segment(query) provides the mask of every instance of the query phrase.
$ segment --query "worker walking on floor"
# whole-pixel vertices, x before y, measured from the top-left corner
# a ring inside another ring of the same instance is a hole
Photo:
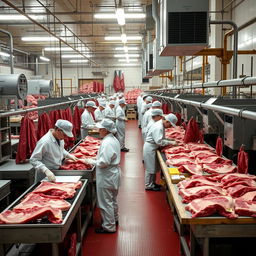
[[[100,135],[103,139],[100,147],[98,152],[96,160],[92,159],[85,159],[90,164],[96,165],[96,183],[98,204],[99,206],[102,219],[102,227],[94,229],[96,233],[114,233],[116,230],[116,225],[118,225],[118,207],[117,200],[118,190],[120,183],[120,145],[118,141],[112,133],[116,133],[115,123],[109,119],[104,119],[100,123],[95,124],[99,129]]]
[[[154,123],[149,130],[147,134],[145,142],[143,148],[143,156],[145,167],[145,190],[160,191],[161,186],[156,183],[156,174],[159,169],[157,165],[158,162],[156,156],[156,152],[158,148],[170,145],[176,145],[176,141],[167,139],[166,140],[164,131],[166,128],[175,127],[177,122],[177,117],[173,114],[168,114],[165,118]]]
[[[119,100],[119,105],[116,110],[116,123],[117,135],[116,133],[117,138],[120,143],[122,153],[123,152],[129,152],[129,149],[125,147],[125,123],[127,120],[125,114],[124,108],[126,105],[125,99],[123,98]]]
[[[76,162],[77,158],[69,153],[64,149],[64,139],[67,137],[73,137],[72,131],[73,127],[72,123],[66,120],[60,119],[56,121],[54,129],[50,129],[37,143],[35,148],[30,158],[30,162],[33,166],[35,168],[36,172],[35,182],[42,180],[46,175],[49,181],[55,181],[55,175],[49,170],[58,170],[61,165],[64,158],[69,158]]]
[[[92,114],[97,107],[94,101],[88,101],[85,106],[86,107],[84,111],[81,116],[81,139],[84,139],[88,134],[88,132],[89,130],[94,128],[95,126],[95,124],[94,119]]]

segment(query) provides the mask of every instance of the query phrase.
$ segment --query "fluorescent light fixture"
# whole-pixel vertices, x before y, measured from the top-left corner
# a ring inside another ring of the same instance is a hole
[[[10,57],[10,54],[4,52],[0,52],[0,56],[6,57]]]
[[[120,36],[107,36],[106,35],[105,40],[110,41],[120,41],[118,40],[122,41],[122,37]],[[142,36],[126,36],[126,38],[129,42],[129,40],[138,41],[142,39]],[[123,37],[124,39],[124,36]]]
[[[69,47],[60,47],[62,48],[58,47],[46,47],[45,46],[44,51],[60,51],[61,48],[61,51],[73,51],[73,49]]]
[[[125,47],[121,47],[116,47],[115,50],[124,50],[125,52],[125,49],[126,46],[129,51],[130,50],[138,50],[138,47],[127,47],[126,45]]]
[[[94,18],[97,19],[115,19],[117,18],[117,14],[111,13],[96,13],[98,14],[94,14]],[[143,13],[124,13],[124,18],[127,19],[143,19],[147,16]]]
[[[30,8],[30,11],[34,13],[45,13],[45,8],[43,8],[39,6],[38,7],[34,7]]]
[[[140,67],[141,65],[141,64],[127,63],[125,64],[124,62],[123,64],[119,64],[116,66],[135,66]]]
[[[40,60],[48,62],[50,61],[50,59],[44,56],[40,56]]]
[[[74,63],[86,63],[89,61],[87,60],[78,60],[72,59],[74,60],[69,60],[69,62]]]
[[[62,55],[62,58],[84,58],[84,56],[77,54],[67,54],[65,55],[66,54]]]
[[[138,62],[138,59],[129,59],[129,62]],[[118,62],[127,62],[127,59],[119,59]]]
[[[141,55],[137,54],[116,54],[113,56],[117,58],[124,57],[126,58],[127,56],[130,57],[138,57]]]
[[[3,21],[10,21],[29,20],[26,16],[18,14],[1,14],[0,16],[0,20]],[[33,15],[27,15],[30,17],[35,20],[43,19],[43,16]]]
[[[59,40],[55,37],[41,36],[42,37],[38,36],[33,36],[29,37],[22,37],[21,40],[24,41],[33,42],[48,41],[57,41]]]
[[[121,26],[125,25],[125,21],[124,10],[123,8],[117,8],[116,11],[116,17],[119,25]]]
[[[121,37],[122,43],[127,43],[127,37],[125,33],[124,33],[120,35],[122,36]]]
[[[128,53],[128,47],[126,46],[124,46],[124,52],[127,53]]]

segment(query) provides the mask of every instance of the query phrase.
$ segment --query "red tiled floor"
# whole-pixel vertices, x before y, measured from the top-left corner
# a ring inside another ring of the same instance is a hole
[[[122,181],[118,196],[119,204],[119,213],[120,217],[118,231],[114,234],[95,234],[94,229],[99,223],[100,219],[98,210],[96,210],[96,216],[94,225],[89,228],[85,237],[83,247],[83,255],[90,256],[152,256],[174,256],[179,255],[179,242],[177,234],[173,232],[172,225],[172,219],[171,212],[166,201],[165,192],[145,192],[144,187],[144,170],[142,162],[142,143],[140,131],[137,127],[137,121],[129,121],[126,128],[126,146],[131,149],[129,153],[122,153],[122,160],[121,164],[122,170]]]

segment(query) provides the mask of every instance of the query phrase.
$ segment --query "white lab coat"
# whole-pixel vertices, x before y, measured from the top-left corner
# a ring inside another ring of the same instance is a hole
[[[163,120],[158,120],[160,121],[155,122],[150,128],[147,134],[143,148],[143,156],[146,174],[145,172],[145,186],[146,188],[150,188],[154,187],[155,179],[155,175],[158,170],[158,166],[157,164],[158,162],[156,156],[156,152],[158,148],[164,146],[168,144],[168,142],[165,138],[164,128],[163,124]]]
[[[88,135],[88,131],[89,129],[93,129],[95,127],[95,123],[92,115],[87,109],[85,109],[81,116],[81,139],[83,139]]]
[[[155,122],[152,118],[151,119],[145,129],[145,134],[144,132],[145,139],[146,137],[148,132],[151,127]]]
[[[94,111],[95,121],[98,122],[99,122],[103,120],[104,118],[104,114],[105,110],[103,108],[102,112],[99,107]]]
[[[141,108],[143,100],[141,96],[138,96],[137,99],[137,104],[138,118],[138,124],[140,127],[141,123]]]
[[[118,106],[116,110],[116,120],[117,138],[120,143],[121,149],[125,147],[125,121],[126,119],[124,109],[120,106]]]
[[[146,131],[145,131],[147,126],[149,122],[152,118],[152,110],[151,108],[147,110],[143,116],[141,124],[142,132],[143,140],[145,140],[146,136],[145,138]]]
[[[100,210],[103,222],[102,227],[106,230],[111,231],[115,231],[116,227],[115,222],[118,221],[118,210],[117,199],[118,189],[120,185],[120,166],[119,168],[120,160],[120,145],[118,141],[113,134],[109,134],[103,138],[102,142],[97,155],[96,162],[96,177],[97,197]]]
[[[30,162],[33,166],[35,168],[36,172],[35,182],[37,182],[41,180],[45,176],[43,173],[46,169],[47,168],[51,170],[57,170],[61,166],[63,158],[67,157],[70,155],[64,148],[64,140],[59,140],[60,144],[59,146],[55,138],[52,134],[53,129],[51,129],[38,141],[34,150],[30,158]]]
[[[108,118],[114,121],[115,121],[115,109],[114,108],[110,108],[109,106],[107,107],[106,107],[104,112],[105,116],[105,118]]]

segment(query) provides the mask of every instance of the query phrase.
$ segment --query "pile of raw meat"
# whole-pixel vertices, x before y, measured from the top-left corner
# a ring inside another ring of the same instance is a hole
[[[0,214],[0,224],[17,224],[28,223],[42,218],[47,217],[50,222],[55,223],[62,223],[62,211],[67,211],[72,205],[64,199],[69,199],[74,197],[77,189],[78,189],[82,186],[82,182],[80,181],[75,183],[59,183],[43,182],[32,192],[27,194],[25,198],[17,205],[11,210],[8,210]]]
[[[137,100],[137,98],[141,93],[142,91],[139,89],[132,89],[134,90],[127,91],[124,95],[125,99],[128,104],[136,104]]]
[[[23,109],[35,108],[38,107],[38,100],[42,100],[46,99],[46,96],[42,95],[27,95],[26,99],[28,104],[27,106],[23,106]],[[31,112],[27,113],[27,115],[30,119],[34,120],[38,119],[38,112],[36,111]]]
[[[64,164],[59,168],[62,170],[87,170],[92,168],[92,166],[85,163],[86,162],[82,159],[89,158],[94,158],[97,156],[98,150],[100,146],[101,140],[93,137],[87,136],[83,142],[82,141],[71,154],[75,155],[79,160],[75,162],[71,160],[66,160],[65,164]]]
[[[188,143],[184,143],[185,130],[181,126],[173,128],[167,129],[165,136],[168,138],[173,138],[178,142],[178,146],[172,146],[165,148],[162,150],[165,154],[167,160],[165,164],[178,167],[181,172],[193,174],[201,175],[205,172],[212,174],[223,174],[232,173],[237,171],[237,166],[233,165],[231,160],[225,159],[221,156],[217,155],[216,150],[206,144],[197,143],[193,142]]]
[[[209,216],[217,213],[230,219],[234,219],[240,216],[256,217],[256,176],[254,175],[235,173],[230,174],[208,175],[194,175],[189,179],[182,181],[178,183],[179,190],[179,194],[182,198],[184,203],[188,203],[185,207],[185,209],[191,212],[193,217],[198,217]]]

